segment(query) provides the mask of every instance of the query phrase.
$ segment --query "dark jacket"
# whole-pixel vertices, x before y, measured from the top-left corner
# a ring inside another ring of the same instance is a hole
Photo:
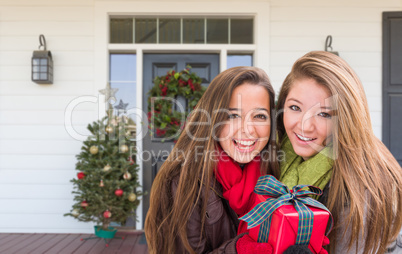
[[[201,197],[196,206],[187,224],[187,232],[189,243],[196,253],[222,253],[233,254],[237,253],[236,248],[236,242],[242,235],[237,236],[237,230],[239,222],[237,216],[229,206],[228,202],[222,197],[222,187],[215,179],[208,188],[204,185],[201,186]],[[176,239],[176,253],[187,253],[180,239]],[[206,192],[207,190],[209,193],[206,212],[205,214],[201,214],[201,208]],[[172,182],[172,192],[175,196],[178,182],[177,180]],[[201,219],[205,216],[205,226],[203,234],[201,236]]]

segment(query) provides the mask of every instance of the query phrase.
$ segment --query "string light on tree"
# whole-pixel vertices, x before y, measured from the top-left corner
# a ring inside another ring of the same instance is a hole
[[[104,183],[103,180],[100,180],[100,184],[99,185],[100,187],[104,187]]]

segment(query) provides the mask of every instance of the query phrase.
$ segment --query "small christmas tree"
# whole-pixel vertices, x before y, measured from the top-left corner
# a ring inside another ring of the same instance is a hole
[[[104,230],[108,230],[111,222],[116,222],[124,225],[128,217],[133,215],[140,202],[137,198],[144,194],[138,190],[140,186],[138,179],[138,166],[135,162],[135,141],[133,141],[133,127],[134,125],[130,124],[131,119],[124,115],[120,116],[113,115],[113,110],[109,104],[109,108],[107,116],[102,119],[89,124],[87,128],[92,134],[83,144],[81,151],[77,156],[76,170],[78,170],[77,178],[70,180],[74,185],[74,191],[73,191],[75,203],[70,213],[65,214],[65,216],[72,216],[81,221],[87,222],[93,221]]]

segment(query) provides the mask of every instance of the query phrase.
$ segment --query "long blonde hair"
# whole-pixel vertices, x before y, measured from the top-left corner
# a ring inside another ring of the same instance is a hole
[[[228,109],[231,96],[234,89],[245,83],[262,86],[268,91],[270,103],[270,110],[274,110],[274,91],[266,74],[263,70],[255,67],[234,67],[219,74],[211,83],[189,119],[184,130],[166,161],[162,166],[155,179],[152,186],[150,200],[150,206],[145,223],[145,232],[150,253],[175,253],[175,245],[177,238],[181,241],[188,252],[195,253],[187,240],[187,220],[190,216],[197,202],[202,198],[202,209],[201,214],[205,214],[208,197],[200,197],[202,185],[210,186],[216,161],[208,159],[207,153],[217,151],[217,142],[214,137],[219,136],[223,125],[219,123],[215,129],[216,124],[227,120],[227,113],[218,109]],[[270,141],[261,153],[261,172],[279,176],[279,167],[277,161],[276,147],[275,142]],[[173,179],[178,179],[178,184],[176,194],[172,196],[171,189]],[[206,218],[201,217],[202,232]],[[203,153],[197,152],[197,147],[202,147]],[[271,138],[274,133],[271,119]],[[199,123],[210,122],[210,125],[203,125]],[[186,133],[191,133],[192,137]]]
[[[389,151],[380,140],[376,138],[373,132],[366,98],[363,87],[358,77],[348,64],[338,56],[327,52],[316,51],[308,53],[296,61],[284,82],[279,95],[277,109],[282,111],[287,96],[295,81],[307,78],[311,78],[328,89],[335,98],[336,124],[333,129],[333,149],[334,162],[327,205],[333,215],[336,226],[346,206],[349,210],[349,216],[345,219],[346,225],[351,226],[351,237],[349,243],[349,249],[361,237],[365,237],[364,253],[384,253],[388,244],[396,238],[402,226],[402,176],[401,167]],[[277,119],[279,143],[281,142],[286,132],[284,126],[282,113]],[[336,235],[343,237],[345,232],[334,230],[330,237],[330,250],[333,251],[337,244]],[[361,249],[362,245],[355,247]],[[365,191],[369,195],[364,195]]]

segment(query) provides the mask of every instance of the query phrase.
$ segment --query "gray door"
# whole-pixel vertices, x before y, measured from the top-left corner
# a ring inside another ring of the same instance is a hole
[[[402,164],[402,12],[384,12],[383,15],[383,143],[387,146],[398,161],[401,166]]]
[[[156,76],[166,75],[167,71],[172,69],[176,71],[182,71],[188,64],[192,67],[191,71],[197,73],[203,80],[203,86],[207,86],[215,76],[217,76],[219,72],[219,54],[144,54],[144,60],[143,67],[144,71],[143,78],[143,108],[145,112],[148,108],[148,91],[154,86],[153,81]],[[154,139],[148,134],[143,140],[143,146],[144,156],[142,156],[143,160],[143,185],[144,191],[150,193],[151,185],[156,174],[163,162],[174,146],[174,143],[167,141],[163,142]],[[149,194],[143,198],[143,214],[145,219],[145,217],[149,207]]]

